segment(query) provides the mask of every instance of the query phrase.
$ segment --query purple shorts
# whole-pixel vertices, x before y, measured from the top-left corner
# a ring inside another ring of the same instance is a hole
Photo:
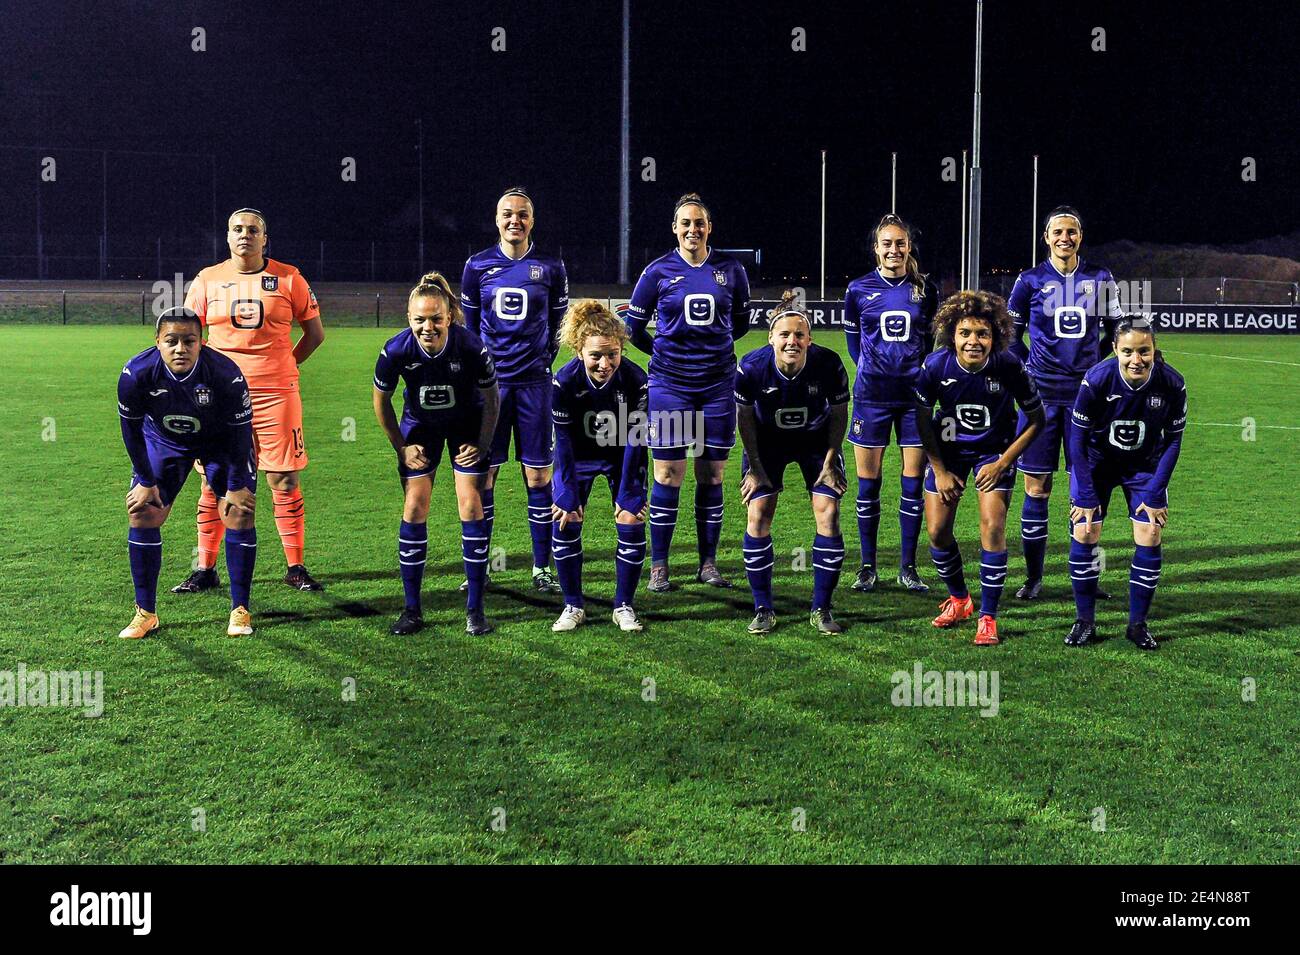
[[[969,478],[985,465],[995,461],[1002,455],[996,453],[974,454],[967,452],[957,452],[944,448],[943,458],[945,467],[960,479],[969,484]],[[1017,467],[1013,464],[1003,475],[996,486],[996,490],[1010,494],[1014,488]],[[927,462],[924,477],[924,488],[929,493],[938,494],[932,469]]]
[[[916,424],[916,407],[889,407],[855,403],[848,436],[849,443],[866,448],[883,448],[889,446],[891,433],[895,434],[899,447],[920,447],[921,443]]]
[[[491,463],[495,468],[509,460],[510,439],[513,433],[517,460],[528,467],[543,468],[552,467],[554,445],[552,416],[553,384],[549,380],[540,383],[515,385],[503,383],[499,385],[500,399],[500,410],[491,450]]]
[[[167,446],[150,441],[146,438],[146,446],[152,469],[156,479],[159,496],[164,506],[170,505],[181,491],[193,468],[197,456],[189,452],[181,452]],[[215,458],[202,464],[209,485],[218,499],[224,498],[229,491],[246,489],[256,492],[257,479],[256,463],[254,459],[239,463]],[[129,487],[135,487],[140,483],[133,474]]]
[[[689,451],[707,460],[718,461],[726,460],[735,442],[737,411],[734,399],[734,374],[723,381],[704,386],[683,386],[651,376],[649,380],[648,429],[650,447],[656,460],[685,460]]]
[[[1110,499],[1116,487],[1122,487],[1125,496],[1130,520],[1139,523],[1151,523],[1147,515],[1137,513],[1136,508],[1144,504],[1150,507],[1167,507],[1167,494],[1154,493],[1151,489],[1154,477],[1152,473],[1146,471],[1121,474],[1104,467],[1094,467],[1092,474],[1093,484],[1101,511],[1101,517],[1093,523],[1100,523],[1106,517]],[[1071,477],[1071,505],[1077,507],[1076,494],[1077,486]]]
[[[478,441],[478,435],[463,433],[450,434],[429,424],[419,423],[402,429],[406,444],[417,444],[424,447],[430,465],[425,469],[415,470],[406,467],[399,454],[397,458],[398,475],[404,479],[433,475],[441,462],[444,446],[455,472],[471,474],[486,474],[489,466],[486,458],[481,458],[476,466],[465,468],[455,463],[454,459],[463,444]]]
[[[1066,456],[1066,470],[1070,467],[1068,440],[1072,405],[1055,405],[1043,403],[1045,418],[1043,426],[1019,458],[1017,466],[1020,471],[1030,474],[1043,475],[1054,473],[1058,468],[1061,453],[1063,448]],[[1029,420],[1022,410],[1019,414],[1017,432],[1021,432],[1028,426]]]

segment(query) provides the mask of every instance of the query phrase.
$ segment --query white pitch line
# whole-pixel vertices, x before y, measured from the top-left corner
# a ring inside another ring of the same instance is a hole
[[[1245,428],[1246,426],[1239,422],[1231,423],[1197,422],[1187,422],[1190,424],[1201,426],[1223,427],[1236,428]],[[1264,425],[1254,425],[1258,429],[1274,429],[1300,431],[1300,427],[1292,426]]]
[[[1177,350],[1162,348],[1161,352],[1167,352],[1171,354],[1188,355],[1220,359],[1272,364],[1293,367],[1300,367],[1300,363],[1288,362],[1244,357],[1238,356],[1230,356]]]

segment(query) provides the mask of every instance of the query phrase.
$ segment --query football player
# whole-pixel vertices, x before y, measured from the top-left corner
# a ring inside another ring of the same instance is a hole
[[[688,453],[694,455],[696,529],[699,564],[696,580],[712,586],[731,587],[718,570],[716,557],[723,517],[723,480],[727,458],[735,441],[736,413],[734,386],[736,364],[734,343],[747,331],[750,287],[746,271],[738,260],[708,246],[713,227],[710,213],[697,193],[683,195],[674,206],[671,228],[678,247],[647,266],[635,285],[627,312],[633,344],[649,355],[650,442],[654,460],[649,514],[652,560],[649,591],[659,593],[671,590],[668,562]],[[647,325],[657,314],[656,333],[651,337]]]
[[[949,593],[932,625],[948,628],[968,618],[975,610],[963,574],[961,553],[952,532],[957,510],[968,476],[974,475],[980,514],[980,562],[981,604],[975,645],[988,646],[999,643],[996,614],[1007,571],[1005,523],[1015,475],[1015,461],[1043,426],[1042,402],[1020,359],[1008,350],[1013,328],[1003,299],[986,292],[961,291],[943,301],[933,321],[937,350],[926,358],[915,382],[918,430],[929,462],[925,476],[926,514],[933,562]],[[1017,426],[1016,405],[1025,424]]]
[[[598,476],[606,477],[612,499],[618,544],[615,557],[616,579],[613,620],[622,631],[642,631],[643,627],[632,607],[646,552],[645,527],[647,451],[644,433],[648,397],[646,373],[622,354],[629,336],[623,323],[597,300],[582,300],[570,306],[560,330],[560,341],[577,354],[555,374],[553,409],[556,440],[555,461],[553,552],[566,606],[551,628],[557,632],[571,631],[585,622],[582,582],[583,553],[582,534],[590,492]]]
[[[854,445],[858,482],[856,505],[862,562],[852,589],[871,592],[877,584],[876,545],[880,514],[881,462],[892,432],[900,448],[902,461],[899,513],[901,544],[897,582],[910,591],[925,592],[929,589],[916,572],[915,557],[923,510],[922,479],[925,457],[916,428],[916,408],[911,386],[925,356],[932,350],[931,323],[937,307],[937,289],[921,272],[914,254],[911,227],[894,214],[884,216],[872,233],[872,244],[878,268],[850,283],[846,292],[844,326],[849,352],[857,367],[853,393],[853,420],[848,439]]]
[[[500,241],[469,258],[463,270],[460,300],[469,331],[482,339],[496,365],[502,405],[491,449],[491,465],[484,501],[490,535],[494,517],[494,488],[500,466],[508,460],[512,433],[526,488],[533,557],[532,583],[538,592],[559,593],[561,589],[550,570],[552,487],[551,369],[557,354],[556,333],[568,303],[568,281],[563,261],[536,249],[530,238],[536,219],[532,200],[522,187],[511,187],[497,200],[495,219]]]
[[[259,470],[265,471],[270,486],[276,523],[287,564],[285,583],[301,591],[323,590],[305,567],[305,509],[299,474],[307,465],[298,369],[325,339],[318,303],[303,275],[294,267],[266,257],[267,225],[262,212],[244,207],[229,216],[227,239],[231,258],[201,270],[192,283],[185,302],[208,328],[208,345],[235,361],[247,381],[253,407],[252,423]],[[213,489],[204,480],[198,504],[198,551],[193,573],[171,591],[175,593],[194,593],[220,586],[215,565],[224,530]],[[291,329],[296,322],[302,330],[296,345],[291,339]]]
[[[832,596],[839,579],[845,551],[839,524],[839,501],[847,487],[841,450],[848,421],[849,385],[844,365],[835,351],[813,344],[811,321],[792,291],[787,290],[771,314],[768,345],[747,353],[739,363],[735,388],[740,436],[743,444],[741,497],[747,508],[747,527],[743,542],[743,556],[756,610],[748,631],[757,634],[771,633],[776,624],[772,587],[772,568],[775,558],[771,529],[787,466],[797,463],[811,501],[816,530],[811,551],[814,576],[810,622],[820,633],[837,634],[844,630],[832,616]]]
[[[1085,374],[1072,413],[1069,435],[1072,465],[1070,473],[1072,541],[1069,561],[1078,617],[1065,641],[1070,646],[1084,646],[1097,640],[1094,611],[1100,560],[1095,555],[1113,489],[1122,486],[1127,503],[1135,547],[1130,576],[1127,638],[1142,650],[1158,649],[1146,622],[1162,568],[1161,534],[1169,516],[1167,489],[1179,456],[1188,409],[1184,378],[1163,360],[1148,319],[1126,316],[1116,324],[1113,357],[1096,365]]]
[[[250,592],[256,553],[255,504],[256,472],[251,423],[253,408],[244,373],[232,360],[203,344],[201,319],[187,308],[174,308],[161,314],[156,323],[156,345],[130,359],[121,372],[118,384],[118,403],[122,435],[132,466],[131,486],[126,498],[129,525],[128,548],[136,605],[134,618],[118,637],[138,640],[159,627],[156,605],[157,582],[161,566],[161,527],[194,465],[201,462],[206,484],[216,497],[215,515],[227,530],[227,563],[232,607],[227,630],[229,636],[251,635]]]
[[[387,341],[377,358],[372,402],[379,423],[397,455],[397,469],[404,491],[403,514],[398,533],[398,558],[406,605],[389,632],[405,636],[423,629],[421,586],[427,554],[427,520],[434,478],[445,448],[451,461],[462,533],[462,554],[467,584],[466,633],[484,635],[493,629],[484,615],[483,598],[490,544],[483,500],[489,469],[491,439],[494,434],[500,402],[493,360],[479,339],[465,327],[463,315],[446,279],[437,271],[424,275],[408,296],[408,328]],[[395,415],[391,400],[400,380],[406,382],[400,423]]]
[[[1035,267],[1019,274],[1007,303],[1015,328],[1015,352],[1023,359],[1043,398],[1045,425],[1018,462],[1025,488],[1021,519],[1022,546],[1026,567],[1026,580],[1015,595],[1023,600],[1037,599],[1041,592],[1049,523],[1049,499],[1063,446],[1068,472],[1070,463],[1066,434],[1070,413],[1084,373],[1106,354],[1114,322],[1123,314],[1112,273],[1080,259],[1083,234],[1079,213],[1069,206],[1059,206],[1046,215],[1043,237],[1050,255]],[[1022,340],[1027,331],[1029,341],[1027,349]]]

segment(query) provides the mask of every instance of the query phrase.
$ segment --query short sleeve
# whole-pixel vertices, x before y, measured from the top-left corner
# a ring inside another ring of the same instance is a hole
[[[935,389],[934,377],[929,362],[923,363],[914,380],[913,387],[915,399],[918,404],[928,410],[933,408],[937,397]]]
[[[294,276],[292,300],[295,320],[301,323],[320,318],[320,309],[315,295],[305,278],[300,273]]]
[[[475,372],[477,386],[482,389],[494,387],[497,383],[497,379],[493,360],[486,347],[481,347],[477,357]]]
[[[569,401],[558,376],[552,378],[552,421],[558,427],[567,427],[571,422],[571,411]]]
[[[755,403],[755,384],[750,373],[742,361],[737,368],[737,373],[734,380],[734,394],[736,402],[740,405],[751,408]]]
[[[831,396],[828,400],[833,405],[843,404],[848,402],[850,395],[849,381],[845,367],[838,354],[831,352],[830,357],[830,392]]]
[[[206,316],[207,306],[206,283],[200,273],[191,283],[185,299],[185,307],[196,313],[204,324],[207,324]]]
[[[1035,384],[1023,363],[1014,358],[1011,378],[1012,394],[1021,410],[1030,413],[1039,409],[1042,405],[1042,401]]]
[[[144,407],[140,399],[135,377],[130,370],[129,366],[124,366],[119,377],[118,388],[118,400],[119,416],[131,420],[138,420],[144,418]]]
[[[385,347],[379,354],[376,364],[374,376],[374,386],[377,390],[390,394],[396,390],[399,376],[399,372],[396,364],[389,355]]]

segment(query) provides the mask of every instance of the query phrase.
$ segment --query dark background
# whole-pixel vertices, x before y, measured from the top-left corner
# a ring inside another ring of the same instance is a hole
[[[31,268],[18,257],[35,243],[38,187],[47,252],[97,243],[102,220],[101,154],[60,149],[195,152],[199,157],[109,154],[107,218],[112,256],[153,252],[157,238],[210,260],[214,153],[218,226],[237,205],[259,206],[269,216],[270,254],[299,263],[312,279],[317,243],[327,243],[330,278],[368,278],[363,262],[371,240],[400,279],[411,277],[418,233],[416,118],[424,117],[427,263],[458,275],[466,250],[491,244],[493,203],[504,186],[522,182],[537,199],[537,242],[564,248],[575,281],[611,281],[617,264],[621,3],[235,4],[108,2],[6,3],[0,49],[0,244],[0,276]],[[673,247],[667,224],[677,195],[697,189],[712,206],[717,247],[762,247],[765,279],[817,275],[820,148],[828,149],[828,271],[832,277],[867,271],[866,236],[889,203],[889,151],[899,152],[899,211],[919,226],[921,265],[942,274],[957,269],[960,183],[941,181],[941,161],[971,144],[974,2],[774,4],[632,0],[632,267]],[[1296,147],[1296,13],[1283,4],[990,3],[985,8],[983,264],[986,270],[1027,267],[1031,240],[1031,155],[1041,155],[1039,211],[1065,201],[1082,209],[1088,242],[1234,243],[1295,231],[1300,200],[1300,167]],[[58,159],[58,182],[38,184],[42,155]],[[807,29],[807,53],[791,51],[792,28]],[[492,28],[506,29],[507,52],[491,52]],[[341,181],[341,160],[356,158],[357,182]],[[641,157],[655,159],[657,181],[641,181]],[[191,29],[206,29],[206,52],[191,51]],[[1240,178],[1246,155],[1258,162],[1257,182]],[[1106,52],[1092,51],[1094,27],[1106,29]]]

